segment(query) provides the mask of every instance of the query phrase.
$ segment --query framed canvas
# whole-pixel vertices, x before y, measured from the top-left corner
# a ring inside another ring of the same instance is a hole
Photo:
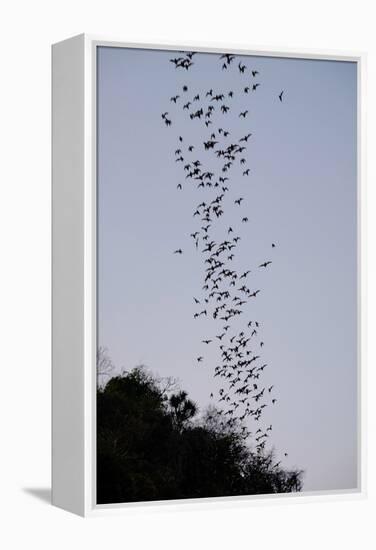
[[[273,51],[228,46],[128,44],[81,35],[52,46],[53,313],[53,379],[52,478],[53,504],[83,516],[104,513],[131,506],[208,506],[273,499],[347,498],[364,495],[364,371],[362,357],[362,200],[362,78],[365,56],[314,52]]]

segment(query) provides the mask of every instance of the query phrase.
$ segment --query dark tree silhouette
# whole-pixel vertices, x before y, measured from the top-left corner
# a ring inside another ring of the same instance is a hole
[[[169,395],[164,384],[141,367],[112,378],[103,387],[98,387],[97,398],[97,500],[99,504],[138,501],[293,492],[302,490],[302,472],[298,470],[290,471],[283,470],[275,460],[272,452],[252,452],[238,420],[231,427],[223,421],[222,412],[213,407],[209,408],[202,417],[198,419],[198,408],[188,397],[186,392],[178,391]]]
[[[189,420],[194,417],[197,412],[197,407],[194,402],[193,402],[187,398],[187,393],[184,391],[179,391],[177,394],[173,394],[169,399],[169,406],[170,406],[174,424],[179,432],[183,430]]]
[[[101,386],[107,382],[107,381],[112,375],[114,368],[114,366],[108,352],[107,348],[100,346],[97,351],[97,385]]]

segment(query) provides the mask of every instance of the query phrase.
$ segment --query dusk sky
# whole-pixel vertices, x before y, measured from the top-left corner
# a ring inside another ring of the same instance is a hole
[[[355,63],[345,62],[246,56],[238,56],[229,70],[222,70],[218,54],[197,54],[189,71],[175,69],[170,59],[181,54],[169,51],[100,47],[98,55],[98,345],[106,347],[119,372],[142,364],[160,376],[174,376],[203,412],[211,402],[210,393],[219,388],[220,380],[213,378],[217,348],[200,343],[205,337],[215,337],[216,325],[209,319],[194,320],[195,306],[193,297],[201,298],[203,261],[190,236],[196,223],[192,215],[196,204],[213,193],[187,184],[174,152],[179,146],[178,135],[183,136],[183,144],[195,143],[195,158],[206,159],[202,144],[214,128],[203,129],[182,110],[182,101],[191,101],[197,92],[202,99],[208,89],[234,93],[229,114],[223,115],[223,126],[236,136],[252,133],[245,156],[252,173],[245,179],[240,170],[233,176],[233,197],[245,197],[240,209],[230,201],[223,224],[235,227],[241,237],[236,260],[238,269],[251,270],[250,284],[261,291],[250,307],[251,318],[259,320],[263,362],[268,364],[262,383],[275,386],[276,405],[266,407],[262,423],[274,425],[268,444],[274,447],[284,466],[305,469],[303,491],[354,489],[357,483],[357,171],[356,128],[357,84]],[[243,87],[259,81],[257,90],[245,95]],[[173,123],[167,128],[160,115],[167,111]],[[247,76],[240,75],[237,66],[239,60],[247,66]],[[257,268],[265,260],[273,260],[268,269]],[[176,106],[169,99],[176,94],[181,95]],[[248,216],[249,223],[239,224],[239,216]],[[249,112],[245,120],[237,115],[246,108]],[[250,74],[250,69],[260,71],[255,80]],[[198,366],[196,358],[202,355],[205,359]],[[283,102],[277,97],[284,89]],[[172,254],[181,247],[182,255]]]

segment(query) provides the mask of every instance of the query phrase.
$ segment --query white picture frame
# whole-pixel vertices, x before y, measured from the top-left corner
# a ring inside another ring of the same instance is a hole
[[[365,433],[365,306],[364,297],[365,285],[364,252],[365,136],[364,91],[365,55],[318,51],[278,51],[270,49],[233,46],[226,44],[133,44],[83,34],[52,45],[52,224],[53,243],[52,264],[52,463],[52,501],[54,505],[82,516],[117,513],[121,510],[144,506],[197,507],[252,505],[269,502],[271,498],[278,503],[302,500],[363,498],[366,494]],[[358,485],[356,491],[310,493],[264,496],[231,497],[106,505],[96,505],[96,417],[95,406],[96,384],[96,104],[96,50],[98,46],[175,50],[194,50],[198,52],[229,52],[235,54],[349,61],[357,64],[358,86],[358,130],[358,167],[357,171],[358,189],[358,392]]]

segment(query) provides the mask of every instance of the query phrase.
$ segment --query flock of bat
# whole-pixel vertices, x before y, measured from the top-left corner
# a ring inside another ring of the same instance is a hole
[[[188,124],[196,124],[198,128],[199,142],[192,144],[179,135],[173,157],[182,169],[183,183],[176,184],[179,192],[187,185],[194,186],[199,194],[203,189],[211,195],[211,200],[200,200],[192,214],[196,226],[190,235],[194,247],[202,256],[204,268],[203,284],[199,297],[193,297],[196,308],[194,319],[209,318],[215,321],[215,334],[202,340],[203,350],[207,346],[216,346],[218,350],[218,360],[213,375],[221,380],[217,401],[222,426],[233,427],[240,419],[244,438],[253,433],[257,451],[262,453],[273,425],[263,428],[260,419],[266,406],[277,403],[273,392],[274,386],[262,385],[262,373],[268,364],[262,362],[261,353],[264,343],[260,337],[260,322],[249,318],[247,310],[262,290],[252,286],[252,269],[269,270],[273,261],[269,257],[251,269],[239,271],[233,267],[238,245],[241,237],[235,225],[226,224],[225,210],[229,207],[239,209],[239,227],[249,222],[248,215],[244,213],[245,199],[236,195],[232,178],[249,178],[251,171],[247,164],[247,150],[253,134],[249,129],[248,118],[251,107],[250,94],[257,93],[260,86],[259,71],[248,67],[233,54],[219,55],[220,71],[234,71],[232,82],[241,85],[237,90],[220,90],[210,89],[192,93],[186,84],[170,98],[171,107],[160,115],[166,127],[174,126],[174,115],[185,116]],[[194,64],[195,52],[179,52],[178,56],[169,60],[176,70],[189,71]],[[229,112],[245,125],[242,135],[232,135],[226,124],[230,121]],[[250,418],[257,422],[254,432],[250,432],[243,421]],[[239,97],[245,102],[245,110],[235,110]],[[204,353],[196,358],[196,364],[205,364]],[[276,101],[284,102],[284,90],[276,95]],[[172,252],[178,256],[184,253],[181,247]],[[270,255],[277,245],[270,243]],[[219,239],[212,236],[219,233],[223,236]],[[216,399],[212,392],[209,398]]]

